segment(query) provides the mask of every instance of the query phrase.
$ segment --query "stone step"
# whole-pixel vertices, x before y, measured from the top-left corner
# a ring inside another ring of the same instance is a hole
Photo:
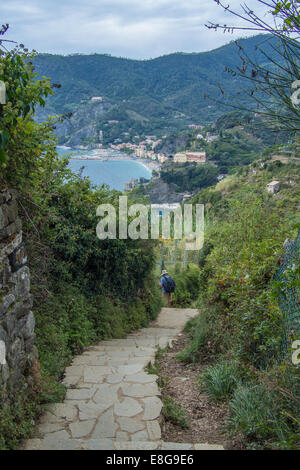
[[[83,440],[77,439],[71,439],[63,438],[58,441],[50,438],[45,439],[28,439],[23,445],[21,450],[192,450],[225,450],[223,445],[203,443],[179,443],[159,441],[122,441],[108,438]]]
[[[179,333],[180,331],[179,329],[161,328],[144,328],[140,330],[129,334],[127,337],[131,338],[136,336],[137,337],[142,336],[140,335],[150,336],[154,335],[155,336],[160,336],[158,335],[165,336],[173,336]]]

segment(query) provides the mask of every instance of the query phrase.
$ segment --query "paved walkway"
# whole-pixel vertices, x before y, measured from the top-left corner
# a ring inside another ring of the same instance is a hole
[[[158,377],[147,373],[144,369],[150,362],[154,364],[156,349],[172,345],[172,341],[181,330],[188,319],[197,315],[198,311],[194,309],[173,309],[163,308],[156,321],[152,323],[151,327],[142,329],[128,335],[127,339],[116,339],[102,342],[85,350],[83,354],[74,358],[71,366],[67,368],[63,382],[67,387],[66,401],[49,406],[49,410],[42,417],[36,429],[36,438],[28,440],[20,448],[28,450],[73,450],[77,449],[98,450],[147,450],[157,449],[180,450],[223,449],[222,447],[205,444],[170,443],[161,441],[160,417],[162,406],[159,390],[156,381]]]

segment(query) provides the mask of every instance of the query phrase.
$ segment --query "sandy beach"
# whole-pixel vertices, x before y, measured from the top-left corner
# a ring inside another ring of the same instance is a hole
[[[159,171],[161,166],[159,162],[147,159],[135,158],[125,153],[119,152],[109,149],[94,149],[93,154],[83,155],[76,155],[72,156],[72,160],[87,160],[110,161],[133,161],[138,163],[151,172],[154,170]],[[76,148],[75,152],[78,150]]]

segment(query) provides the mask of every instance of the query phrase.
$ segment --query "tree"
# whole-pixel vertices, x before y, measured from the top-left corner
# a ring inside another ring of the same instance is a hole
[[[34,72],[34,68],[31,61],[36,53],[29,53],[23,44],[16,45],[11,49],[5,46],[16,44],[15,42],[2,39],[0,41],[0,81],[5,90],[5,100],[0,106],[0,165],[4,168],[8,166],[10,158],[14,158],[10,151],[10,142],[17,128],[23,123],[27,124],[32,118],[36,105],[45,105],[45,98],[52,93],[51,89],[50,80],[45,77],[37,79],[38,74]],[[0,31],[0,36],[5,34],[9,25],[3,25]]]
[[[300,32],[299,1],[292,1],[257,0],[258,4],[265,5],[269,12],[269,19],[261,18],[247,5],[241,5],[242,12],[235,11],[218,0],[214,0],[219,6],[241,21],[241,26],[219,25],[211,22],[206,25],[209,29],[221,29],[225,32],[232,32],[236,30],[245,30],[266,33],[262,38],[260,45],[255,47],[260,54],[260,61],[242,47],[239,41],[235,41],[241,61],[241,66],[234,70],[229,68],[225,69],[233,76],[243,77],[249,85],[242,92],[248,94],[256,105],[256,110],[245,107],[241,100],[236,100],[233,107],[263,114],[273,125],[275,130],[282,129],[294,132],[300,129],[300,101],[298,97],[300,85],[300,72],[299,68],[300,54],[300,46],[298,39]],[[269,62],[268,67],[263,62]]]
[[[259,17],[247,4],[241,5],[241,12],[231,9],[230,5],[226,5],[219,0],[214,0],[215,3],[234,16],[240,19],[246,25],[236,26],[221,25],[210,22],[205,26],[211,29],[223,29],[224,32],[232,32],[236,30],[245,30],[271,34],[284,39],[294,34],[298,35],[300,31],[300,26],[299,13],[300,9],[298,0],[285,0],[279,1],[275,0],[257,0],[258,4],[263,5],[269,9],[270,16],[267,20]],[[271,18],[275,19],[272,26]]]

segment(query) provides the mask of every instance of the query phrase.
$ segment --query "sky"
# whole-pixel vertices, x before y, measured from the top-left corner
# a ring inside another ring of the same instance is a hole
[[[1,0],[0,9],[0,23],[11,25],[5,38],[14,40],[40,52],[61,54],[84,53],[103,53],[135,59],[148,59],[175,52],[200,52],[214,49],[238,37],[252,35],[248,32],[231,34],[209,30],[204,25],[210,21],[221,24],[239,25],[240,21],[225,11],[212,0]],[[266,13],[266,8],[256,0],[247,0],[247,5],[262,16]],[[241,0],[225,0],[232,8],[240,10]]]

